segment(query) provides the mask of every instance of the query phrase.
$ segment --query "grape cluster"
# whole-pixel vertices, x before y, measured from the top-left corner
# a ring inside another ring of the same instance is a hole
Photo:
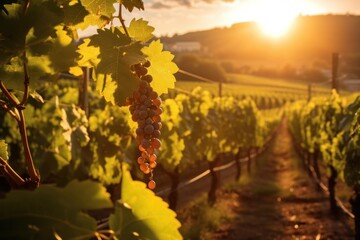
[[[132,120],[138,123],[138,127],[136,130],[136,139],[139,145],[139,149],[141,152],[141,156],[136,160],[140,166],[140,170],[145,174],[151,174],[148,184],[148,188],[153,189],[155,188],[156,184],[153,178],[153,169],[157,166],[155,150],[161,147],[161,142],[159,138],[161,134],[160,130],[162,129],[161,116],[162,111],[161,107],[162,100],[149,84],[152,82],[152,76],[148,74],[147,68],[151,65],[148,60],[147,62],[133,65],[131,69],[141,80],[139,87],[134,93],[132,97],[127,99],[130,111],[132,115]]]

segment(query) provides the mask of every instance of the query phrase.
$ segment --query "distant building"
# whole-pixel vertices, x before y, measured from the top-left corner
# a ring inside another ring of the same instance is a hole
[[[187,42],[183,41],[185,42],[166,43],[165,45],[165,49],[170,51],[173,52],[199,52],[203,51],[203,49],[201,43],[197,42],[190,42],[192,41]]]

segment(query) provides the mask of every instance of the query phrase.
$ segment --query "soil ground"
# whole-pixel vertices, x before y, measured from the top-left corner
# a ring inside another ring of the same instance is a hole
[[[281,125],[275,138],[268,149],[257,159],[255,171],[249,176],[244,176],[240,183],[221,191],[218,197],[217,205],[227,205],[231,215],[235,217],[223,224],[207,237],[207,239],[252,240],[278,240],[282,239],[315,240],[325,239],[332,240],[346,240],[354,239],[353,223],[351,219],[343,214],[332,216],[329,211],[329,203],[325,194],[316,190],[313,180],[309,178],[303,169],[301,162],[293,147],[292,141],[285,120]]]

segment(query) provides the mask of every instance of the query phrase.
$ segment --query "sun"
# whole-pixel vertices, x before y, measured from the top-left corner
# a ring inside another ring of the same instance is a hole
[[[295,0],[261,0],[256,2],[256,7],[253,16],[254,20],[260,27],[263,32],[270,37],[275,38],[279,38],[287,33],[293,23],[295,19],[299,14],[298,2]]]

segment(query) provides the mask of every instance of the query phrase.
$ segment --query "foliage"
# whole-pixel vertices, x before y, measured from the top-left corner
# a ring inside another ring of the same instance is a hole
[[[358,160],[360,155],[359,148],[359,117],[360,101],[359,97],[350,104],[346,105],[344,100],[334,91],[331,96],[327,98],[316,98],[307,103],[303,102],[296,102],[288,109],[287,114],[290,124],[290,128],[297,142],[305,149],[313,153],[316,149],[321,151],[324,163],[333,167],[338,171],[340,177],[351,187],[358,188],[360,185],[360,178],[358,164]]]
[[[130,236],[134,239],[158,237],[168,239],[181,239],[178,229],[180,225],[165,203],[141,184],[133,181],[124,165],[135,158],[132,129],[128,110],[118,106],[126,106],[126,100],[138,87],[140,80],[132,71],[130,66],[150,60],[153,79],[151,86],[160,93],[166,93],[169,87],[173,87],[175,80],[173,74],[179,69],[172,61],[174,55],[164,50],[160,40],[152,41],[154,28],[142,19],[134,19],[127,25],[123,22],[122,7],[131,12],[135,10],[144,10],[143,0],[99,0],[95,1],[49,0],[39,1],[31,0],[27,1],[6,1],[1,4],[0,21],[0,84],[1,89],[0,106],[7,114],[1,116],[2,124],[0,146],[2,174],[11,172],[17,181],[18,188],[34,188],[34,191],[11,191],[0,201],[3,207],[0,211],[1,230],[2,238],[11,239],[106,239]],[[92,107],[88,113],[76,106],[79,90],[69,85],[64,86],[58,77],[67,71],[82,79],[84,68],[93,68],[94,85],[89,86],[105,97],[103,101],[90,90],[89,96]],[[105,208],[113,208],[115,212],[112,216],[110,229],[98,230],[96,219],[85,213],[90,210],[100,210]],[[121,198],[114,207],[104,185],[117,184],[121,182]],[[98,25],[98,34],[79,40],[77,34],[77,29],[84,29],[92,25]],[[7,161],[10,154],[9,164],[18,166],[14,169],[22,174],[26,171],[31,175],[29,179],[16,175]],[[136,223],[125,229],[122,223],[130,223],[136,219]],[[57,183],[58,185],[43,184],[38,188],[40,172],[42,183]],[[152,212],[152,221],[145,218],[150,208]],[[116,26],[112,23],[118,17],[122,26]],[[34,90],[39,90],[45,95],[44,99]],[[90,178],[102,183],[97,183],[89,180],[79,181]],[[168,225],[158,225],[159,221],[168,223]],[[132,210],[125,209],[121,206],[131,206]],[[132,235],[137,231],[141,236]],[[111,22],[111,27],[104,27]]]
[[[239,148],[245,149],[249,149],[263,146],[276,127],[280,120],[281,114],[277,111],[268,111],[266,115],[259,111],[251,98],[240,100],[233,97],[214,97],[207,91],[205,91],[200,88],[195,88],[191,94],[179,94],[173,99],[168,99],[163,103],[164,113],[164,125],[162,130],[164,141],[159,154],[160,164],[168,171],[173,172],[175,168],[181,172],[204,160],[213,161],[219,153],[226,153],[235,154]]]
[[[75,180],[70,183],[64,188],[58,188],[54,186],[42,186],[38,189],[34,191],[13,191],[7,195],[5,199],[0,200],[2,207],[0,211],[1,219],[0,217],[2,238],[7,239],[29,239],[33,238],[40,239],[56,239],[60,238],[71,239],[88,239],[97,234],[96,225],[96,221],[83,211],[88,210],[92,210],[112,207],[112,203],[106,190],[101,184],[89,181],[79,182]],[[43,203],[46,199],[46,204]]]
[[[166,204],[160,198],[155,196],[153,192],[147,189],[145,184],[137,181],[133,181],[129,173],[125,171],[122,180],[122,188],[121,193],[122,199],[116,203],[115,212],[114,214],[110,216],[109,224],[111,229],[114,230],[115,234],[118,239],[144,239],[145,237],[149,239],[180,239],[181,237],[178,231],[180,224],[175,218],[175,213],[168,209]]]

